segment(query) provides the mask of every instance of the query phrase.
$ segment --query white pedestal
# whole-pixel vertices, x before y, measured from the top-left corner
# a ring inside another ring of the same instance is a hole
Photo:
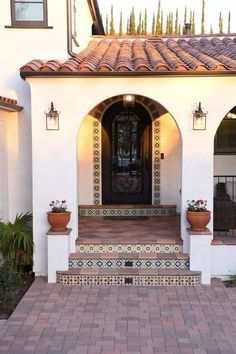
[[[195,271],[201,271],[202,275],[202,284],[211,284],[211,244],[213,237],[212,233],[208,229],[204,232],[200,232],[192,231],[191,229],[187,229],[189,235],[190,241],[189,249],[190,263],[190,270]]]
[[[68,270],[68,263],[70,250],[69,246],[71,229],[69,229],[65,232],[57,232],[59,233],[52,232],[48,232],[47,234],[48,258],[47,256],[48,266],[48,282],[51,283],[55,283],[56,281],[56,271],[59,271]]]

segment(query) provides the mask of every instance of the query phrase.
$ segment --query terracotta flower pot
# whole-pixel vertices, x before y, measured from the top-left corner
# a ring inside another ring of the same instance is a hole
[[[59,213],[47,212],[47,215],[48,221],[51,226],[51,227],[50,231],[57,232],[62,232],[67,230],[67,227],[66,227],[70,220],[70,218],[71,212],[69,211],[67,212]]]
[[[211,216],[211,212],[209,211],[196,212],[192,211],[186,211],[186,218],[191,227],[192,230],[195,231],[205,231],[206,229],[206,227],[210,220]]]

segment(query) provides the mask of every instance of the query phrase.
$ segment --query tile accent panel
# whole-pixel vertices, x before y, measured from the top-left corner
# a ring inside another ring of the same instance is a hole
[[[77,275],[79,274],[68,275],[58,272],[57,275],[57,283],[64,285],[125,285],[129,286],[133,285],[146,286],[198,286],[201,282],[201,274],[193,275],[142,275],[127,276],[123,275]]]
[[[93,199],[94,205],[100,205],[101,203],[101,123],[97,121],[94,121],[93,124]]]
[[[171,216],[176,215],[176,206],[174,205],[172,206],[160,206],[155,208],[151,207],[150,208],[146,207],[138,208],[139,207],[131,208],[106,208],[105,206],[101,208],[101,207],[98,208],[82,206],[79,207],[79,216],[87,216],[114,217],[118,216],[125,217],[138,217],[167,216]],[[98,189],[98,184],[97,187]]]
[[[133,259],[129,260],[119,259],[105,259],[107,260],[101,259],[69,259],[69,269],[84,268],[107,268],[119,269],[123,268],[136,269],[158,269],[162,268],[169,269],[189,269],[189,259],[178,260],[166,259],[165,260],[161,259],[157,259],[153,260],[149,259]]]
[[[180,244],[157,244],[149,243],[151,244],[146,243],[142,244],[101,244],[102,243],[94,244],[86,244],[82,243],[84,244],[77,244],[76,247],[76,252],[87,253],[116,253],[114,252],[125,253],[151,252],[160,253],[178,253],[182,252],[182,245]]]
[[[154,119],[152,123],[153,141],[152,147],[153,151],[153,158],[152,156],[153,162],[153,173],[152,182],[153,180],[152,186],[153,190],[152,192],[152,196],[153,204],[155,205],[159,205],[160,203],[160,122],[158,119]]]

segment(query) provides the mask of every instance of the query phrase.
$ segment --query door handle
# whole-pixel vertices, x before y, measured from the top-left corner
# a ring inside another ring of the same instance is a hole
[[[147,153],[145,153],[145,168],[148,169],[149,167],[149,154]]]

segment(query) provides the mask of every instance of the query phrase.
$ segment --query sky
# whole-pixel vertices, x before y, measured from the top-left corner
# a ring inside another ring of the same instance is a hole
[[[205,26],[206,32],[210,33],[210,27],[212,24],[214,33],[218,32],[218,23],[220,10],[222,12],[224,33],[227,33],[228,23],[228,12],[231,11],[231,32],[236,33],[236,0],[205,0]],[[106,13],[110,14],[110,10],[111,4],[113,4],[116,23],[116,30],[118,31],[119,14],[122,9],[123,17],[125,13],[129,13],[133,5],[138,16],[140,10],[144,11],[146,7],[149,14],[148,18],[152,19],[153,11],[156,11],[158,4],[158,0],[98,0],[100,10],[103,16],[103,22],[104,21]],[[196,24],[196,33],[200,33],[201,17],[201,10],[202,0],[161,0],[161,6],[165,14],[169,11],[175,12],[177,6],[180,12],[179,18],[183,24],[184,9],[186,4],[188,10],[195,10]],[[149,24],[149,30],[151,30],[151,24]]]

